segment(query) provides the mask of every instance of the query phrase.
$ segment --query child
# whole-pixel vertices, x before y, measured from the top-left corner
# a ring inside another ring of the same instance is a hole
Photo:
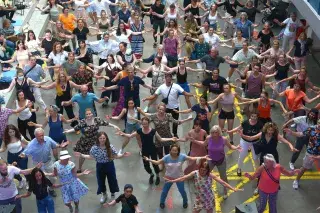
[[[105,207],[112,206],[121,201],[122,203],[122,208],[121,213],[133,213],[137,212],[138,213],[142,213],[138,206],[138,202],[135,196],[132,194],[133,190],[133,186],[130,184],[126,184],[124,187],[124,194],[122,194],[116,199],[108,203],[105,203],[103,206]]]

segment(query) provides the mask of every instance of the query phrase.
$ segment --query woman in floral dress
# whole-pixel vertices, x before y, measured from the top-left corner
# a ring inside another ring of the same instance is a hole
[[[73,209],[72,202],[74,202],[75,206],[75,213],[79,213],[79,202],[81,197],[87,194],[88,190],[88,187],[77,177],[84,175],[90,174],[90,170],[85,170],[84,172],[77,174],[75,164],[69,160],[71,157],[66,149],[62,151],[60,151],[60,160],[55,162],[54,165],[54,170],[52,174],[49,175],[52,176],[58,176],[60,180],[62,186],[61,188],[61,192],[64,204],[69,207],[69,209],[70,213],[73,213]]]
[[[208,163],[206,159],[201,159],[199,167],[199,169],[181,177],[173,180],[165,179],[167,182],[171,182],[172,183],[184,181],[188,179],[194,178],[195,189],[195,199],[193,207],[193,213],[199,213],[203,210],[205,210],[209,213],[213,213],[213,209],[215,204],[214,199],[214,194],[212,190],[212,180],[216,181],[225,187],[226,187],[234,191],[242,191],[240,188],[240,190],[235,188],[228,184],[212,173],[210,173],[210,171]]]
[[[175,123],[179,125],[187,121],[192,120],[192,117],[187,119],[181,120],[175,120],[170,113],[166,113],[166,105],[162,103],[160,103],[157,108],[157,112],[155,113],[149,114],[151,113],[144,113],[142,110],[141,112],[144,116],[148,116],[155,126],[155,129],[162,138],[171,138],[173,137],[171,132],[170,125],[171,122]],[[157,152],[159,159],[163,159],[163,148],[165,154],[169,154],[170,146],[174,144],[174,142],[172,141],[164,142],[160,142],[156,137],[155,145],[157,149]]]
[[[280,44],[279,40],[274,40],[273,43],[273,47],[272,47],[266,51],[259,55],[264,57],[268,59],[263,63],[263,66],[261,66],[261,72],[266,75],[271,74],[274,72],[274,69],[268,69],[265,67],[271,67],[277,60],[278,62],[279,56],[284,54],[284,52],[281,48],[280,50]]]
[[[79,121],[79,124],[74,127],[73,129],[67,130],[63,133],[69,133],[81,130],[82,134],[82,135],[79,140],[76,144],[73,150],[76,152],[79,152],[83,154],[89,154],[90,151],[92,146],[94,145],[97,140],[97,136],[99,131],[99,127],[102,126],[110,126],[118,130],[121,130],[115,125],[111,124],[108,122],[103,120],[98,117],[93,117],[93,113],[90,108],[87,108],[85,114],[86,118]],[[85,159],[81,157],[79,159],[79,166],[77,172],[77,173],[81,173],[81,170]]]

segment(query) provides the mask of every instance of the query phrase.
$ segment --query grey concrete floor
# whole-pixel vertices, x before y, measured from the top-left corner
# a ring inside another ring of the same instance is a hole
[[[126,150],[133,154],[127,158],[115,160],[118,181],[121,190],[126,183],[131,183],[134,187],[134,193],[138,199],[140,208],[146,213],[170,212],[174,213],[187,212],[192,212],[193,188],[192,183],[185,184],[189,199],[189,209],[182,209],[182,200],[176,186],[173,186],[167,199],[167,207],[163,211],[159,207],[159,203],[160,195],[163,183],[163,178],[159,187],[148,185],[148,176],[143,167],[142,160],[138,152],[138,147],[136,141],[132,140],[129,144]],[[281,189],[278,196],[278,212],[285,213],[315,212],[316,207],[319,206],[319,199],[318,190],[320,189],[319,180],[320,176],[319,173],[314,173],[308,176],[308,180],[301,181],[301,187],[298,191],[292,190],[292,178],[281,180]],[[239,155],[236,151],[228,154],[227,161],[230,184],[244,189],[244,192],[232,193],[228,199],[220,203],[222,190],[221,186],[214,187],[217,191],[217,208],[221,207],[223,213],[228,213],[234,211],[236,205],[240,204],[247,201],[256,201],[257,197],[253,197],[253,192],[254,184],[247,181],[245,177],[239,178],[235,175],[236,170],[235,166]],[[121,206],[119,205],[109,208],[103,208],[99,203],[100,196],[96,196],[97,184],[95,173],[95,162],[87,160],[84,165],[84,169],[92,169],[94,173],[80,178],[89,188],[89,193],[80,200],[80,213],[94,213],[103,212],[116,213],[120,212]],[[309,75],[314,83],[319,84],[319,68],[317,64],[313,61],[312,57],[308,57],[308,65]],[[23,199],[23,213],[36,213],[37,210],[35,198],[32,194],[31,198]],[[281,164],[288,168],[288,164],[291,154],[288,150],[287,146],[280,144],[278,148]],[[101,126],[101,130],[107,132],[112,144],[116,147],[120,149],[123,139],[114,134],[114,130]],[[144,35],[146,41],[144,51],[144,57],[148,56],[153,53],[152,44],[153,40],[151,34],[149,33]],[[55,199],[56,212],[69,212],[62,202],[60,190],[57,190],[58,195]],[[277,124],[282,125],[285,120],[277,107],[272,109],[272,118]],[[53,90],[41,92],[44,100],[48,105],[53,104],[55,95]],[[98,116],[103,117],[106,115],[110,115],[114,104],[110,104],[108,108],[103,108],[97,103]],[[178,132],[179,136],[183,136],[188,131],[192,128],[191,123],[187,123],[179,127]],[[196,74],[188,73],[188,79],[189,83],[200,82],[202,79],[197,78]],[[245,164],[243,171],[254,172],[252,164],[249,159]],[[221,64],[221,75],[226,77],[229,66],[225,64]],[[220,55],[232,55],[232,50],[225,48],[220,48]],[[79,136],[71,133],[67,138],[74,143],[78,140]],[[182,152],[187,153],[189,150],[189,143],[181,143]],[[38,112],[38,123],[42,123],[44,116],[43,112]],[[142,98],[148,96],[150,92],[142,88],[141,93]],[[10,117],[10,123],[17,125],[16,115]],[[183,97],[180,101],[182,110],[187,108]],[[303,154],[302,153],[295,166],[301,166]],[[123,121],[113,122],[123,128]],[[239,143],[239,137],[236,135],[234,140],[236,145]],[[239,118],[236,118],[234,127],[239,126]],[[213,117],[212,125],[217,123],[217,116]],[[103,81],[98,81],[98,87],[103,85]],[[72,146],[68,146],[68,150],[72,153]],[[149,64],[143,64],[142,67],[147,68]],[[73,157],[71,160],[77,163],[77,159]],[[151,83],[151,79],[146,79],[147,83]],[[96,90],[96,94],[100,95],[100,91]],[[290,139],[293,144],[295,139]],[[195,99],[191,102],[195,105]],[[146,105],[142,103],[142,108]]]

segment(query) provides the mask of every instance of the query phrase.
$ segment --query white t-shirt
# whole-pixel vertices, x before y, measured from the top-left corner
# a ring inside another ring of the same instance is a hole
[[[297,128],[296,128],[298,132],[303,132],[309,128],[310,127],[315,125],[308,119],[307,121],[307,116],[299,116],[294,118],[293,119],[294,123],[297,124]]]
[[[184,90],[180,85],[173,83],[171,90],[170,89],[170,87],[165,84],[160,85],[156,91],[155,90],[155,94],[164,96],[162,97],[164,98],[168,98],[168,102],[167,107],[169,109],[174,109],[179,107],[179,91],[180,93],[184,92]],[[169,91],[170,90],[170,92],[169,97],[168,97],[168,95]]]
[[[291,36],[295,35],[297,28],[302,26],[301,22],[299,21],[301,20],[296,19],[296,20],[294,23],[291,18],[288,18],[282,23],[286,24],[286,27],[284,31],[284,35],[288,36],[292,37]]]
[[[216,34],[212,34],[214,35],[210,36],[209,33],[206,33],[204,34],[203,34],[205,42],[209,43],[210,46],[211,44],[211,46],[216,48],[217,47],[219,46],[220,40],[219,36]]]
[[[55,66],[56,65],[61,65],[65,62],[67,61],[68,53],[65,51],[58,53],[55,55],[52,51],[49,55],[48,58],[52,59],[52,60]]]
[[[7,166],[8,172],[8,176],[7,180],[3,183],[0,184],[0,200],[6,200],[15,197],[18,193],[18,191],[15,183],[14,180],[13,181],[15,175],[20,174],[20,169],[14,166]],[[1,176],[0,178],[2,178]]]

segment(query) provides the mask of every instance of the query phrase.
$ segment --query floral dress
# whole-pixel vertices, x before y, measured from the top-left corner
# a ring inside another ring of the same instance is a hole
[[[125,103],[124,92],[124,87],[122,86],[120,86],[120,94],[119,99],[117,104],[113,110],[112,112],[112,116],[118,116],[121,112],[124,107]],[[121,71],[121,79],[129,75],[128,74],[126,71]]]
[[[212,178],[209,176],[200,176],[198,171],[197,169],[194,175],[195,193],[196,197],[195,198],[194,205],[193,209],[196,211],[201,211],[202,209],[209,210],[213,209],[214,207],[214,194],[212,190]]]
[[[150,120],[154,123],[155,127],[155,129],[162,138],[169,138],[173,137],[171,131],[170,126],[170,122],[172,122],[178,124],[179,124],[179,121],[174,119],[170,113],[166,113],[165,118],[162,120],[159,119],[157,115],[157,113],[154,113],[150,115]],[[170,146],[174,144],[174,142],[173,141],[163,142],[158,141],[158,140],[156,137],[155,144],[155,145],[157,148],[165,146]]]
[[[261,72],[266,75],[271,74],[275,71],[273,70],[275,69],[269,70],[264,67],[265,66],[267,67],[271,67],[275,62],[276,61],[278,60],[279,56],[279,55],[284,54],[284,51],[281,49],[280,49],[277,51],[276,51],[272,48],[271,47],[270,52],[268,59],[263,63],[264,66],[262,66],[261,67]]]
[[[92,146],[96,143],[97,139],[97,136],[99,129],[100,126],[107,126],[110,124],[109,123],[105,121],[100,119],[99,117],[95,117],[92,125],[88,125],[85,120],[85,119],[80,120],[78,125],[75,126],[74,129],[76,131],[82,130],[82,135],[76,145],[73,150],[76,152],[79,152],[83,154],[89,154],[90,151]]]
[[[57,171],[61,184],[68,183],[61,187],[61,192],[64,204],[70,203],[71,201],[78,202],[82,196],[86,195],[88,191],[88,187],[78,178],[73,176],[72,170],[75,166],[75,164],[74,163],[69,161],[67,165],[61,165],[59,160],[54,163],[54,167]]]
[[[89,82],[93,82],[93,79],[94,75],[91,71],[85,70],[83,74],[83,75],[79,72],[75,72],[72,76],[72,81],[77,84],[79,85],[88,84]],[[93,88],[92,83],[88,85],[88,92],[94,93],[94,89]]]

